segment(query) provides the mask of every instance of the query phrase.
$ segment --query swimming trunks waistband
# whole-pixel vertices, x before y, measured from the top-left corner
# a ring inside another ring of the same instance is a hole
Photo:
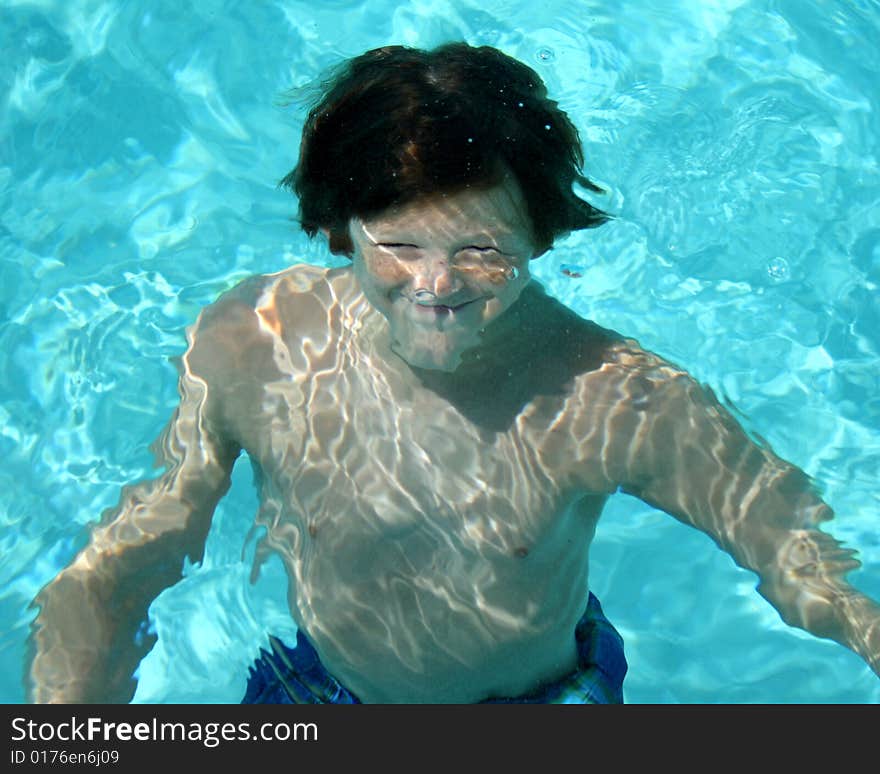
[[[590,592],[586,611],[574,629],[578,655],[578,668],[569,675],[523,696],[488,699],[481,703],[539,703],[600,704],[623,703],[622,687],[627,668],[621,636],[604,615],[598,599]],[[248,682],[243,704],[313,704],[317,703],[356,704],[361,701],[326,671],[309,639],[301,632],[297,632],[296,646],[290,648],[275,637],[270,637],[271,651],[261,650],[259,657],[249,669]]]

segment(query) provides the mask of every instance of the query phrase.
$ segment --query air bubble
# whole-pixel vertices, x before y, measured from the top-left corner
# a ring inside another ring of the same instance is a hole
[[[547,47],[543,47],[537,51],[537,59],[542,62],[551,62],[555,60],[555,53],[552,48]]]
[[[767,264],[767,273],[770,279],[779,282],[787,280],[790,278],[790,268],[788,263],[783,257],[775,257]]]

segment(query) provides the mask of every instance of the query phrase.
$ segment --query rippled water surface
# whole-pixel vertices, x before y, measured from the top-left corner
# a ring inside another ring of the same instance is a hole
[[[19,702],[29,600],[83,544],[83,528],[116,501],[121,484],[153,474],[148,446],[163,425],[176,399],[174,359],[185,347],[184,330],[203,306],[249,273],[277,271],[295,261],[328,262],[321,243],[309,243],[290,220],[296,205],[275,183],[294,165],[304,106],[280,104],[283,91],[309,83],[324,67],[374,46],[395,42],[428,47],[453,39],[494,45],[534,66],[583,134],[589,175],[610,191],[591,200],[620,217],[601,229],[572,236],[535,264],[534,273],[570,306],[688,368],[735,405],[747,427],[813,476],[838,515],[832,533],[859,549],[865,566],[850,576],[855,586],[880,598],[880,368],[880,173],[880,6],[875,0],[674,2],[511,2],[220,2],[68,2],[0,0],[0,453],[0,699]],[[633,499],[614,499],[599,529],[593,563],[594,590],[627,640],[629,702],[877,702],[880,685],[858,658],[841,648],[787,628],[754,590],[755,576],[738,569],[707,539]],[[255,588],[247,584],[251,543],[245,540],[257,502],[247,466],[239,464],[231,494],[219,509],[204,562],[158,599],[151,611],[160,642],[142,665],[137,701],[236,701],[243,692],[246,668],[267,631],[289,635],[281,567],[271,566]]]

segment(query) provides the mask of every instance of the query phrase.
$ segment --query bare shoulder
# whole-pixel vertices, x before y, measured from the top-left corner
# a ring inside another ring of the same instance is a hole
[[[622,392],[630,397],[631,405],[634,410],[672,420],[678,419],[693,427],[697,421],[710,421],[728,424],[733,422],[732,417],[721,404],[710,386],[701,382],[684,368],[653,352],[643,349],[634,339],[622,339],[609,350],[609,358],[623,386]]]
[[[333,269],[304,264],[294,266],[268,278],[269,282],[257,301],[256,312],[265,326],[283,336],[299,335],[320,336],[332,327],[333,318],[344,308],[348,308],[358,295],[358,289],[351,270],[347,267]]]
[[[614,400],[618,409],[622,411],[650,395],[692,390],[697,384],[682,367],[642,346],[638,341],[583,317],[548,294],[540,284],[533,283],[526,296],[519,331],[528,342],[523,359],[540,365],[532,379],[540,381],[555,380],[560,387],[563,383],[573,384],[574,397],[580,406],[585,408],[596,404],[597,400]]]
[[[586,386],[595,393],[595,386],[599,382],[601,391],[607,398],[605,402],[623,424],[629,426],[634,434],[633,440],[650,437],[662,440],[661,446],[670,438],[691,434],[695,435],[712,428],[713,433],[721,428],[731,430],[737,427],[736,421],[709,385],[701,382],[683,367],[650,350],[645,349],[634,339],[621,337],[607,346],[600,380]]]
[[[227,330],[258,323],[261,311],[311,297],[328,298],[331,294],[331,281],[343,271],[305,264],[298,264],[276,273],[250,276],[224,293],[213,303],[203,310],[199,322],[199,328],[219,326]]]
[[[684,368],[652,351],[645,349],[637,340],[604,330],[601,336],[603,343],[598,379],[608,382],[636,408],[645,408],[644,402],[649,399],[669,398],[674,394],[683,395],[702,388]]]
[[[572,460],[576,463],[584,480],[594,490],[611,490],[619,486],[632,488],[659,466],[653,462],[675,453],[674,439],[681,439],[683,433],[727,421],[727,416],[710,390],[702,385],[683,368],[658,354],[645,348],[636,340],[584,321],[578,327],[580,334],[576,347],[580,364],[571,394],[569,430],[577,448]]]
[[[279,273],[252,276],[244,280],[218,298],[215,302],[204,308],[190,333],[192,348],[209,357],[223,352],[234,353],[249,349],[260,341],[267,341],[283,327],[288,330],[294,322],[311,326],[316,319],[310,313],[316,305],[326,308],[355,286],[346,270],[332,269],[299,263]]]
[[[260,423],[260,398],[271,384],[291,384],[312,365],[309,359],[313,346],[322,351],[333,346],[339,334],[333,330],[331,311],[346,306],[340,299],[351,291],[347,272],[303,264],[272,274],[249,277],[221,295],[216,301],[203,309],[197,321],[188,331],[188,348],[180,363],[183,390],[204,395],[200,402],[200,410],[214,426],[237,438],[245,437],[247,429]]]
[[[264,295],[268,293],[279,300],[310,298],[318,297],[323,300],[334,297],[339,293],[344,293],[356,287],[349,267],[341,268],[330,268],[308,264],[295,264],[280,272],[262,276]]]
[[[220,392],[227,392],[232,385],[242,385],[255,380],[265,381],[279,376],[277,355],[279,347],[295,351],[303,338],[327,337],[329,310],[340,305],[340,296],[353,295],[354,284],[346,270],[300,264],[277,273],[250,277],[226,292],[213,303],[203,309],[197,321],[188,332],[189,347],[185,359],[186,367]]]
[[[605,361],[609,370],[623,378],[633,378],[637,377],[650,378],[659,382],[685,375],[686,371],[677,365],[656,353],[643,347],[636,339],[621,335],[610,331],[606,337],[608,342],[605,352]]]

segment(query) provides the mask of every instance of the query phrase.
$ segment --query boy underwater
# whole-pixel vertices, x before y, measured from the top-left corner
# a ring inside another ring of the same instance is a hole
[[[532,69],[492,48],[449,44],[430,51],[394,46],[369,51],[341,66],[306,121],[297,167],[281,182],[298,196],[301,225],[309,236],[326,235],[331,252],[351,258],[351,267],[328,269],[304,264],[246,281],[204,310],[191,330],[179,375],[180,404],[155,447],[163,475],[124,489],[119,503],[93,528],[88,545],[37,595],[29,689],[35,702],[124,702],[135,693],[134,671],[152,643],[138,636],[153,598],[181,578],[184,557],[200,560],[215,507],[228,488],[234,462],[244,450],[259,474],[261,539],[253,573],[272,551],[280,555],[289,576],[288,601],[299,634],[293,648],[274,639],[252,668],[245,701],[410,703],[535,702],[619,703],[626,666],[622,642],[589,589],[589,548],[606,499],[620,489],[706,533],[741,566],[759,575],[758,589],[788,624],[843,644],[880,673],[880,607],[844,581],[856,559],[818,527],[833,516],[804,473],[753,442],[716,398],[681,369],[627,339],[582,318],[546,294],[529,273],[529,264],[573,230],[597,227],[611,217],[576,196],[573,185],[599,190],[585,175],[578,132]]]

